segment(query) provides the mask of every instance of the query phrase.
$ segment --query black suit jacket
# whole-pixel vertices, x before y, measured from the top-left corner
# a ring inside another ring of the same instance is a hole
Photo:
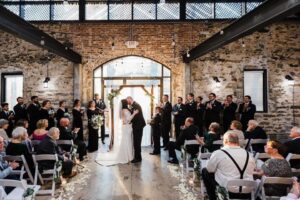
[[[237,118],[235,116],[237,108],[237,104],[233,102],[227,107],[226,108],[223,104],[224,109],[223,114],[223,121],[226,123],[230,123]]]
[[[161,109],[163,109],[162,114],[162,124],[169,126],[171,125],[171,120],[172,106],[170,102],[166,102],[163,108]]]
[[[193,102],[186,102],[185,107],[186,105],[186,117],[192,117],[194,120],[197,116],[197,105],[195,101],[191,101]]]
[[[25,105],[16,104],[13,109],[14,109],[15,117],[15,122],[16,122],[21,119],[25,119],[29,118],[27,116],[27,111]]]
[[[193,125],[190,126],[182,130],[181,131],[179,136],[177,140],[176,141],[176,145],[179,147],[183,145],[186,139],[187,140],[196,140],[196,135],[199,135],[199,130],[197,126]],[[197,154],[195,153],[199,152],[199,145],[190,145],[187,147],[187,151],[192,154]]]
[[[101,109],[99,110],[103,110],[106,109],[106,105],[104,101],[101,99],[97,102],[94,98],[95,105],[96,103],[96,108]],[[104,116],[104,112],[100,111],[100,114]]]
[[[215,122],[220,123],[220,113],[222,109],[222,105],[219,101],[215,100],[214,101],[212,105],[212,109],[208,109],[207,106],[210,102],[211,101],[206,102],[205,105],[205,118],[206,122]]]
[[[245,139],[249,139],[248,143],[246,147],[247,150],[250,143],[250,139],[267,139],[267,135],[266,133],[261,127],[257,126],[252,132],[246,132],[245,135]],[[264,146],[266,145],[262,144],[256,144],[252,145],[253,150],[256,152],[264,153]]]
[[[136,115],[135,115],[131,122],[132,122],[132,125],[133,129],[141,129],[146,126],[146,124],[141,107],[137,102],[133,102],[131,111],[132,113],[134,110],[138,110],[140,112]]]
[[[37,147],[37,154],[57,154],[59,159],[59,160],[63,161],[64,160],[63,153],[59,146],[57,145],[55,140],[54,140],[50,137],[47,135],[40,143]],[[43,161],[39,162],[39,169],[41,170],[48,169],[52,169],[55,163],[54,161]]]
[[[295,138],[297,139],[294,139],[285,143],[285,145],[287,149],[286,155],[288,155],[288,153],[299,154],[300,154],[300,138]],[[300,169],[300,160],[291,160],[290,163],[291,163],[291,167],[298,169]]]
[[[32,125],[36,126],[36,123],[39,119],[39,115],[40,105],[30,104],[27,109],[27,114],[28,112],[30,124],[34,124]]]
[[[177,124],[177,123],[181,125],[183,125],[185,121],[186,117],[186,106],[184,104],[180,104],[180,105],[177,104],[173,106],[173,112],[178,112],[178,114],[176,115],[174,115],[174,123]]]
[[[239,108],[239,112],[241,115],[241,122],[243,125],[243,128],[247,128],[245,127],[244,126],[247,125],[248,121],[252,119],[254,119],[254,117],[256,110],[256,106],[250,102],[249,103],[248,107],[244,112],[244,108],[245,104],[244,103],[240,104]]]

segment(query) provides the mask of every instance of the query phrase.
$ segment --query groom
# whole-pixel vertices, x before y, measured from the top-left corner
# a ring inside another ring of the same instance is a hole
[[[141,154],[141,145],[143,133],[143,128],[144,128],[146,124],[144,119],[141,107],[138,103],[134,101],[132,97],[128,96],[127,99],[128,105],[131,112],[132,114],[134,110],[138,110],[139,111],[137,115],[136,114],[132,120],[133,135],[134,151],[134,159],[130,162],[135,163],[141,162],[142,159]]]

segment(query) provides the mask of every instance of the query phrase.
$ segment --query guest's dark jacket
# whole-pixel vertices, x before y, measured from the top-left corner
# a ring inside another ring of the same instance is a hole
[[[174,115],[174,123],[177,124],[177,123],[181,125],[183,125],[185,121],[186,117],[186,106],[183,104],[176,104],[175,106],[174,104],[172,111],[174,112],[178,112],[178,114],[176,115]]]
[[[287,150],[286,155],[288,155],[288,153],[299,154],[300,154],[300,138],[296,138],[290,141],[287,141],[285,144],[285,146]],[[290,163],[291,163],[291,167],[293,168],[300,169],[300,160],[291,160]]]
[[[221,123],[220,122],[220,113],[222,109],[222,105],[219,101],[215,100],[214,100],[212,104],[212,108],[210,109],[207,108],[207,106],[211,101],[206,102],[205,105],[206,110],[205,113],[205,120],[208,125],[213,122]]]
[[[254,117],[256,110],[256,106],[250,101],[247,108],[243,108],[245,107],[245,103],[240,104],[239,107],[238,111],[241,115],[241,119],[240,120],[243,126],[243,128],[244,132],[247,128],[249,119],[250,120],[255,118]]]
[[[207,149],[210,152],[212,152],[218,149],[220,149],[220,145],[214,145],[213,142],[217,140],[220,140],[220,135],[217,133],[206,132],[204,135],[204,139],[205,145],[203,145],[203,148]]]
[[[199,135],[199,130],[197,126],[193,125],[190,126],[182,130],[177,140],[176,141],[176,145],[179,147],[185,144],[185,140],[196,140],[196,135]],[[189,145],[186,150],[190,153],[193,154],[195,154],[199,152],[199,145]]]
[[[59,140],[71,140],[75,141],[76,138],[76,134],[73,134],[71,130],[65,127],[61,127],[61,126],[59,127],[60,133]],[[62,146],[62,149],[66,151],[70,151],[71,146],[69,145],[65,146]]]
[[[11,135],[13,128],[13,118],[9,119],[9,115],[10,116],[12,112],[11,111],[7,111],[7,112],[3,110],[0,112],[0,119],[4,119],[8,120],[9,124],[9,126],[6,131],[7,135],[10,137],[11,137]]]
[[[58,159],[62,161],[64,160],[63,153],[63,152],[57,144],[56,141],[47,135],[40,143],[37,148],[37,154],[56,154],[58,155]],[[40,162],[39,163],[39,170],[52,169],[54,166],[55,162],[53,161],[42,161]]]
[[[26,106],[23,104],[24,105],[18,104],[16,104],[13,109],[14,109],[15,117],[15,122],[16,122],[21,119],[28,119],[27,114]]]
[[[68,114],[68,110],[66,107],[64,112],[63,110],[59,108],[56,113],[56,117],[57,123],[58,125],[60,123],[60,119],[66,117],[66,114]]]
[[[249,139],[248,143],[246,147],[247,150],[251,141],[249,140],[251,139],[267,139],[267,135],[266,133],[261,127],[257,126],[254,130],[250,132],[246,132],[245,135],[245,139]],[[252,145],[253,150],[256,152],[264,153],[264,146],[266,145],[262,144],[256,144]]]
[[[197,116],[197,105],[195,101],[190,101],[192,102],[187,101],[185,105],[186,107],[186,118],[188,117],[192,117],[194,120]]]
[[[171,126],[172,121],[171,120],[172,106],[170,102],[166,102],[162,109],[162,114],[161,116],[162,120],[162,124],[165,126]]]
[[[132,125],[133,129],[141,129],[146,126],[146,124],[145,120],[143,116],[142,108],[141,107],[138,103],[134,102],[133,101],[131,112],[132,114],[134,110],[138,110],[139,112],[140,113],[136,114],[132,120]]]

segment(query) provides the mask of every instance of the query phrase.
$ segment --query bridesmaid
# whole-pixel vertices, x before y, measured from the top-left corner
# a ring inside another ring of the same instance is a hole
[[[72,113],[73,115],[73,119],[72,130],[74,130],[76,128],[80,128],[78,133],[77,134],[77,140],[83,141],[83,122],[82,118],[83,116],[84,110],[81,109],[81,104],[80,100],[77,99],[74,101]]]
[[[60,119],[65,117],[68,118],[69,118],[68,108],[67,110],[66,106],[66,102],[67,101],[63,100],[59,102],[59,107],[57,111],[56,112],[57,127],[61,126],[60,125]]]
[[[88,128],[89,132],[88,145],[88,150],[91,152],[97,151],[98,149],[98,136],[99,128],[95,129],[92,125],[92,121],[91,121],[93,116],[95,115],[99,115],[100,113],[99,109],[96,109],[96,105],[94,101],[90,101],[88,104],[87,114],[88,120]]]

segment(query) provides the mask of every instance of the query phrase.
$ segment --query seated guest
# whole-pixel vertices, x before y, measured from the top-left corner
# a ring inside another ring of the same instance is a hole
[[[77,135],[77,139],[83,141],[83,118],[84,111],[85,110],[81,109],[81,104],[80,100],[76,99],[75,101],[74,99],[74,106],[72,111],[73,117],[73,121],[72,126],[73,130],[75,128],[80,128],[78,133]]]
[[[293,186],[290,192],[287,196],[281,197],[280,200],[300,200],[300,186],[299,182],[295,181],[293,182]]]
[[[38,140],[40,141],[44,139],[47,135],[48,131],[46,130],[48,126],[48,120],[46,119],[41,119],[40,121],[39,119],[36,126],[37,128],[30,137],[34,140]]]
[[[76,145],[78,146],[77,151],[78,155],[79,153],[79,157],[80,161],[82,161],[84,156],[88,155],[87,154],[86,149],[86,144],[82,141],[77,139],[77,133],[79,132],[79,128],[75,128],[72,132],[68,127],[70,124],[70,122],[68,118],[61,118],[60,123],[60,129],[59,127],[60,133],[59,140],[73,140]],[[70,149],[70,147],[64,148],[63,149],[67,151],[71,150]]]
[[[186,139],[187,140],[196,140],[196,135],[200,136],[198,135],[199,131],[198,127],[194,125],[194,123],[193,118],[188,118],[185,120],[185,124],[178,138],[177,140],[176,138],[176,142],[169,142],[168,147],[169,153],[169,157],[171,158],[168,162],[173,164],[177,164],[179,163],[177,158],[175,150],[180,150],[182,145],[184,145]],[[188,145],[186,151],[192,155],[192,158],[196,156],[196,155],[199,151],[199,145]]]
[[[24,119],[21,119],[17,121],[15,127],[22,127],[26,129],[27,130],[28,130],[29,126],[29,124],[28,120]],[[26,145],[30,153],[32,153],[32,143],[28,135],[28,132],[26,132],[25,136],[25,140],[22,143]]]
[[[212,152],[218,149],[219,149],[219,147],[215,145],[213,145],[213,142],[217,140],[220,140],[219,129],[220,127],[218,123],[214,122],[212,123],[211,123],[209,127],[209,131],[208,132],[204,134],[204,138],[202,137],[198,137],[196,136],[198,141],[202,146],[202,150],[203,148],[205,149],[209,151],[207,152]]]
[[[8,128],[9,124],[8,120],[4,119],[0,119],[0,135],[5,141],[5,143],[8,143],[9,139],[8,135],[7,137],[6,129]]]
[[[259,126],[258,122],[254,120],[250,120],[248,123],[248,127],[245,134],[245,138],[249,140],[247,145],[246,148],[247,149],[249,148],[250,140],[253,139],[267,139],[267,135],[265,131]],[[253,151],[263,153],[264,151],[264,144],[254,144],[253,146],[252,144]]]
[[[237,121],[238,120],[233,120],[230,125],[230,130],[234,131],[237,135],[239,139],[240,146],[242,147],[246,146],[244,145],[245,141],[245,137],[244,134],[242,130],[242,126],[241,122]]]
[[[63,176],[68,176],[70,177],[76,175],[76,173],[72,172],[73,164],[72,160],[68,159],[63,153],[59,146],[56,144],[56,140],[60,139],[59,138],[60,133],[58,128],[54,127],[52,127],[48,132],[47,136],[44,138],[38,146],[37,150],[37,154],[57,154],[59,160],[62,161],[62,168]],[[39,170],[43,171],[41,170],[53,169],[55,162],[53,161],[42,161],[40,162],[39,163]]]
[[[56,118],[58,125],[57,127],[59,127],[59,123],[62,117],[63,118],[69,118],[70,114],[69,116],[68,109],[66,107],[66,102],[67,101],[63,100],[59,102],[59,107],[56,113]]]
[[[207,164],[207,167],[202,170],[202,175],[205,186],[210,200],[216,200],[216,195],[215,190],[218,185],[222,187],[226,188],[228,181],[234,179],[253,180],[253,173],[255,166],[255,161],[253,157],[244,149],[239,146],[239,141],[238,137],[235,133],[231,131],[227,131],[224,135],[223,142],[224,146],[222,149],[214,151],[211,156]],[[231,198],[239,198],[248,197],[248,194],[237,194],[229,193]],[[242,173],[239,172],[242,171]]]
[[[268,177],[292,177],[292,172],[288,162],[284,159],[285,148],[279,141],[273,140],[272,141],[268,141],[265,147],[265,151],[271,158],[266,161],[261,167],[261,169],[258,169],[253,173],[259,176],[263,176],[264,175]],[[286,194],[286,186],[276,185],[266,185],[264,186],[266,194],[266,195],[271,196],[281,196]]]
[[[8,163],[2,159],[6,155],[4,149],[4,140],[0,135],[0,179],[8,178],[12,171],[13,170],[19,167],[19,163],[12,161],[14,162],[10,162]]]
[[[27,131],[25,128],[21,127],[18,127],[14,129],[12,133],[12,139],[9,143],[6,149],[6,154],[9,155],[15,156],[24,155],[25,158],[32,173],[34,172],[34,164],[32,159],[32,155],[31,155],[29,150],[26,144],[22,143],[26,140],[27,132]]]
[[[151,124],[152,131],[151,129],[152,133],[153,141],[154,145],[154,149],[152,153],[149,154],[152,155],[159,155],[160,153],[160,144],[161,126],[161,118],[162,108],[160,107],[156,107],[155,110],[155,115],[151,121],[150,126]]]
[[[13,111],[9,111],[9,104],[7,103],[3,103],[1,104],[2,108],[2,111],[0,113],[0,119],[4,119],[8,120],[9,124],[8,128],[7,128],[6,132],[9,137],[11,137],[11,134],[13,129],[13,125],[14,115]]]
[[[300,128],[298,127],[293,127],[290,132],[289,136],[292,140],[285,143],[284,145],[285,145],[287,149],[286,156],[288,153],[299,154],[300,154]],[[292,160],[290,161],[292,168],[295,168],[300,169],[300,160]]]
[[[15,127],[24,127],[26,129],[30,128],[29,127],[29,123],[27,119],[21,119],[16,122]]]

